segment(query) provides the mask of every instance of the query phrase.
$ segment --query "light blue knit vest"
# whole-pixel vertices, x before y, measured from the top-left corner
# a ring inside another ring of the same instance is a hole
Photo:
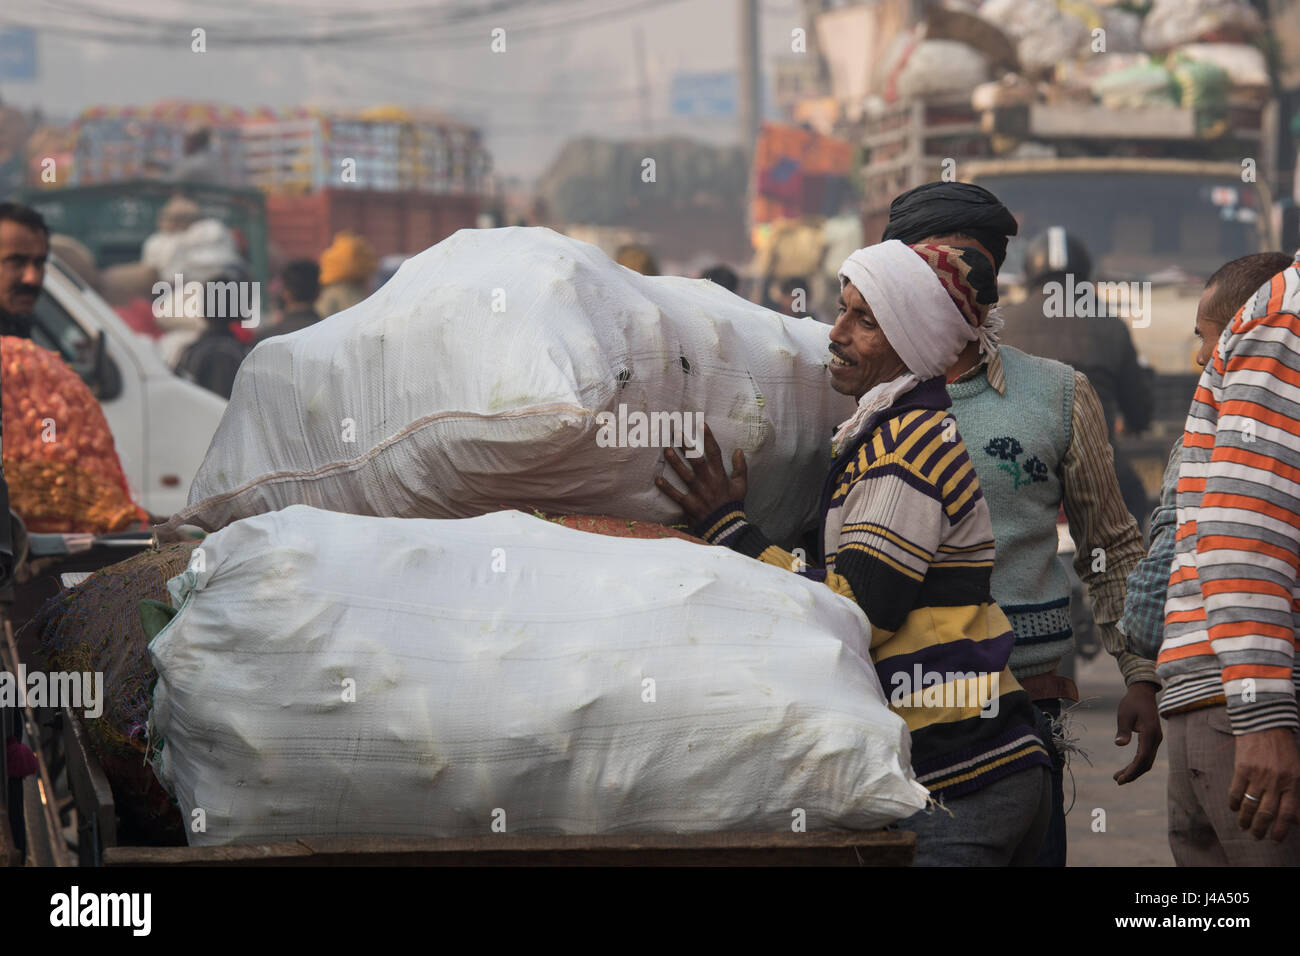
[[[1006,380],[1005,397],[991,387],[985,374],[948,386],[958,429],[966,445],[990,510],[997,554],[991,582],[992,595],[1012,623],[1016,638],[1009,665],[1017,678],[1052,672],[1071,643],[1068,576],[1057,557],[1058,539],[1055,525],[1062,499],[1061,469],[1070,442],[1075,371],[1069,366],[1003,346],[999,350]]]

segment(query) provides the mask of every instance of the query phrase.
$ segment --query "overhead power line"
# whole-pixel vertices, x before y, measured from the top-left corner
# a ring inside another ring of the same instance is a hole
[[[512,12],[523,7],[523,0],[494,0],[489,3],[473,5],[425,5],[380,9],[375,8],[336,10],[317,7],[297,7],[267,2],[252,4],[227,1],[225,7],[243,10],[257,18],[251,21],[226,20],[218,25],[232,32],[263,27],[277,18],[289,25],[313,24],[329,26],[359,21],[371,23],[390,21],[386,25],[393,29],[405,27],[404,18],[414,18],[410,25],[427,28],[460,24]],[[114,26],[142,27],[152,30],[186,30],[192,28],[196,21],[212,21],[215,15],[210,7],[164,19],[154,15],[142,15],[132,11],[108,8],[81,0],[43,0],[45,6],[79,16],[88,16]],[[542,7],[574,2],[571,0],[534,0],[527,6],[530,14]]]
[[[202,25],[208,43],[229,47],[309,46],[333,47],[383,43],[391,45],[419,44],[423,49],[440,49],[488,40],[487,30],[500,26],[516,35],[532,36],[599,21],[624,17],[654,7],[662,7],[682,0],[614,0],[595,10],[588,5],[580,10],[538,18],[536,4],[525,5],[521,0],[501,0],[488,12],[461,16],[462,25],[449,27],[448,21],[422,17],[417,21],[378,25],[369,29],[351,27],[312,31],[299,28],[268,30],[270,22],[211,23],[211,14],[160,24],[155,20],[125,14],[96,10],[97,17],[120,24],[120,29],[72,26],[59,22],[21,20],[10,13],[0,14],[0,24],[30,28],[56,37],[124,44],[169,46],[188,41],[193,29]],[[65,15],[74,14],[83,6],[74,0],[47,0],[45,5]],[[483,20],[479,26],[468,25],[471,19]]]
[[[380,79],[406,86],[426,89],[432,92],[453,94],[458,97],[457,106],[517,109],[533,112],[542,107],[585,107],[602,103],[615,104],[626,102],[643,94],[641,88],[572,90],[540,89],[508,89],[461,85],[445,82],[437,78],[387,66],[378,66],[352,53],[340,51],[334,55],[351,63],[350,68]]]

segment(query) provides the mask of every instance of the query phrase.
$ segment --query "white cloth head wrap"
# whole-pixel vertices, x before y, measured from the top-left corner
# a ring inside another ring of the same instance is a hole
[[[851,283],[869,304],[886,338],[911,373],[923,381],[945,373],[968,343],[980,337],[962,314],[928,264],[912,248],[897,240],[890,240],[853,252],[838,270],[842,283]]]
[[[946,373],[967,343],[981,338],[981,352],[987,342],[966,320],[926,261],[902,241],[891,240],[854,251],[839,269],[840,284],[851,283],[868,303],[886,338],[907,367],[907,373],[887,382],[878,384],[861,397],[854,415],[838,427],[831,446],[836,456],[875,413],[892,405],[897,398],[921,382]],[[995,348],[994,340],[987,340],[990,348]]]

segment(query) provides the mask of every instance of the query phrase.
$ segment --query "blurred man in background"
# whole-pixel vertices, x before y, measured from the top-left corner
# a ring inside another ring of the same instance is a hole
[[[378,260],[369,242],[362,236],[345,231],[336,234],[330,246],[321,254],[319,278],[322,290],[315,303],[315,311],[322,318],[346,310],[364,300],[370,293],[370,281],[378,267]]]
[[[615,262],[646,276],[656,276],[660,273],[658,263],[651,252],[638,244],[626,244],[616,249]]]
[[[172,197],[161,209],[157,218],[156,229],[145,241],[141,251],[141,262],[150,265],[156,273],[155,278],[172,279],[164,274],[182,237],[189,228],[202,219],[202,211],[196,202],[178,195]]]
[[[33,320],[32,313],[42,289],[46,262],[49,254],[49,231],[41,215],[33,209],[19,204],[0,202],[0,335],[31,338]]]
[[[810,312],[810,300],[811,292],[809,280],[802,276],[794,276],[773,284],[774,291],[772,308],[782,314],[799,318],[817,318]]]
[[[701,273],[700,278],[706,279],[720,286],[730,292],[736,293],[739,286],[739,279],[734,270],[724,264],[718,264]]]
[[[220,184],[222,179],[218,157],[212,149],[212,131],[206,126],[195,126],[186,131],[182,145],[183,156],[175,165],[167,177],[169,181],[178,182]]]
[[[177,374],[229,400],[238,370],[247,352],[246,348],[237,338],[231,328],[233,318],[223,309],[218,309],[213,313],[204,316],[205,327],[196,340],[184,349],[175,369]],[[240,284],[249,281],[247,269],[241,264],[230,264],[204,285]],[[208,295],[207,300],[211,301],[217,297]]]
[[[320,267],[311,259],[298,259],[288,263],[281,272],[282,297],[281,316],[276,323],[259,332],[258,341],[275,336],[295,332],[321,321],[314,305],[320,293]]]
[[[31,338],[32,313],[43,286],[45,264],[49,253],[49,231],[43,219],[34,209],[13,203],[0,203],[0,335]],[[27,849],[24,828],[23,779],[35,772],[35,760],[30,749],[24,744],[21,715],[17,707],[12,707],[2,723],[7,732],[0,735],[0,746],[5,747],[7,778],[0,783],[6,787],[12,838],[21,858]],[[10,518],[8,488],[0,466],[0,599],[12,601],[13,542]]]
[[[1148,373],[1139,363],[1127,324],[1097,297],[1095,315],[1054,315],[1047,309],[1049,297],[1059,299],[1063,287],[1078,288],[1091,281],[1091,259],[1081,240],[1056,225],[1029,240],[1023,259],[1027,299],[1003,308],[1005,322],[1001,341],[1033,355],[1056,360],[1083,372],[1100,400],[1112,447],[1117,419],[1122,416],[1125,433],[1137,434],[1149,427],[1153,400]],[[1115,450],[1115,472],[1128,511],[1138,519],[1146,514],[1149,502],[1141,482],[1125,454]]]

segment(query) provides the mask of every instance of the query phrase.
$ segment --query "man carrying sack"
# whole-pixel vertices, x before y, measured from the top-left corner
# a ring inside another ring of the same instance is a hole
[[[685,493],[657,478],[658,488],[682,507],[699,537],[823,583],[859,604],[871,625],[871,657],[893,708],[911,731],[912,763],[917,778],[940,804],[898,824],[918,834],[916,865],[1033,865],[1050,817],[1049,761],[1027,696],[1007,667],[1014,640],[1011,626],[989,593],[994,554],[991,522],[969,454],[952,420],[942,375],[966,343],[981,340],[987,308],[979,304],[972,272],[991,272],[990,265],[974,250],[890,242],[856,251],[842,265],[839,312],[830,334],[832,388],[858,398],[858,410],[837,431],[833,445],[835,459],[822,492],[821,525],[825,568],[813,568],[769,542],[745,515],[746,467],[743,452],[736,449],[729,478],[717,444],[705,428],[705,457],[692,466],[669,448],[664,456],[685,484]]]

